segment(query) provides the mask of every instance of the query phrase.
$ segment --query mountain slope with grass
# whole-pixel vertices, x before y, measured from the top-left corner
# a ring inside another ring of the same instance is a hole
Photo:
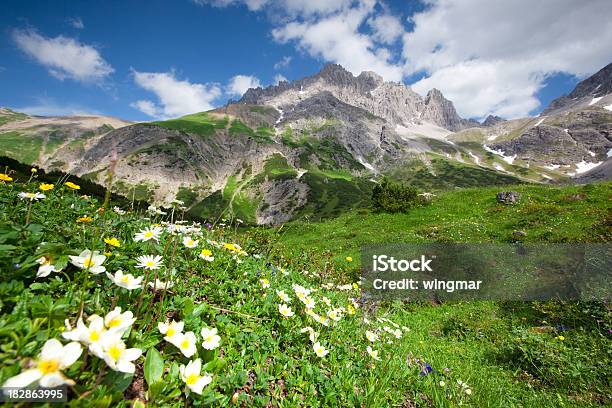
[[[610,242],[611,183],[564,187],[516,186],[523,198],[514,207],[495,203],[493,187],[447,192],[404,215],[354,213],[323,223],[299,223],[279,229],[240,231],[230,226],[205,228],[184,219],[176,206],[169,214],[134,212],[81,194],[78,184],[16,174],[9,170],[0,175],[0,341],[0,383],[22,387],[54,374],[60,383],[67,383],[70,406],[126,406],[145,403],[150,406],[182,407],[187,404],[215,406],[412,406],[596,407],[610,404],[610,310],[604,302],[453,302],[447,303],[371,302],[364,298],[357,279],[358,245],[369,242],[398,241],[509,242],[513,229],[522,228],[526,241],[571,241]]]
[[[49,170],[60,170],[104,185],[107,171],[112,170],[115,192],[137,199],[149,199],[157,205],[168,205],[176,199],[183,201],[191,215],[212,220],[237,218],[249,224],[278,224],[294,219],[319,219],[336,216],[352,209],[367,207],[372,187],[384,177],[390,177],[432,192],[456,188],[524,183],[582,182],[589,179],[581,176],[607,161],[612,151],[612,114],[609,110],[607,88],[610,70],[606,68],[577,86],[582,99],[592,94],[592,103],[575,105],[534,118],[504,120],[493,118],[482,124],[459,117],[452,103],[435,89],[422,97],[403,84],[385,82],[371,71],[354,76],[339,65],[329,64],[313,76],[268,87],[248,90],[241,100],[213,110],[172,119],[134,124],[107,117],[44,117],[30,116],[5,109],[0,110],[0,153],[28,164],[35,164]],[[592,179],[605,179],[608,172],[594,170]]]

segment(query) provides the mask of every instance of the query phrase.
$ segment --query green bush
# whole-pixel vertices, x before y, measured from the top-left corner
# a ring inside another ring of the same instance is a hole
[[[402,184],[390,181],[386,178],[373,188],[372,197],[372,204],[375,211],[394,213],[403,212],[403,214],[421,203],[421,199],[416,188]]]

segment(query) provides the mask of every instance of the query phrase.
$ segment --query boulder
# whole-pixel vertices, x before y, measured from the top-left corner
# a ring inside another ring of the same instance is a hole
[[[509,205],[510,204],[515,204],[519,201],[520,195],[518,192],[510,191],[508,192],[501,192],[497,193],[497,202]]]

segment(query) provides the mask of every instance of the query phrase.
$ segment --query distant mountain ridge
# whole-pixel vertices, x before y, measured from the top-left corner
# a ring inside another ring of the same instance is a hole
[[[508,120],[493,116],[488,116],[482,124],[461,118],[452,103],[436,88],[423,97],[404,84],[385,81],[372,71],[355,76],[337,64],[328,64],[315,75],[265,88],[249,89],[240,100],[219,108],[164,121],[133,123],[114,118],[93,116],[41,117],[0,109],[0,154],[51,170],[57,169],[103,184],[112,160],[116,157],[114,190],[126,196],[166,205],[175,199],[183,200],[190,213],[204,218],[237,217],[249,223],[276,224],[302,217],[313,219],[335,216],[368,205],[373,187],[382,176],[400,180],[427,191],[474,186],[599,180],[609,178],[612,147],[612,95],[607,91],[611,73],[607,67],[578,86],[571,103],[539,117]]]
[[[438,89],[432,89],[424,98],[402,83],[390,82],[385,82],[381,76],[371,71],[365,71],[356,76],[337,64],[326,64],[319,73],[302,79],[290,82],[284,81],[278,84],[264,88],[253,88],[246,91],[239,103],[272,105],[285,110],[287,106],[295,104],[297,100],[316,93],[326,91],[330,92],[342,102],[362,108],[377,116],[386,119],[392,126],[401,125],[405,126],[423,121],[428,121],[441,127],[453,131],[481,125],[475,121],[463,119],[458,115],[452,102],[446,99]]]

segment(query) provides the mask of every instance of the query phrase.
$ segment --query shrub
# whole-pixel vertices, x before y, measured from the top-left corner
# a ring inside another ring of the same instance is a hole
[[[407,212],[422,202],[422,201],[418,194],[418,190],[416,188],[399,183],[390,181],[386,178],[373,188],[372,197],[372,204],[375,211],[380,211],[392,213]]]

